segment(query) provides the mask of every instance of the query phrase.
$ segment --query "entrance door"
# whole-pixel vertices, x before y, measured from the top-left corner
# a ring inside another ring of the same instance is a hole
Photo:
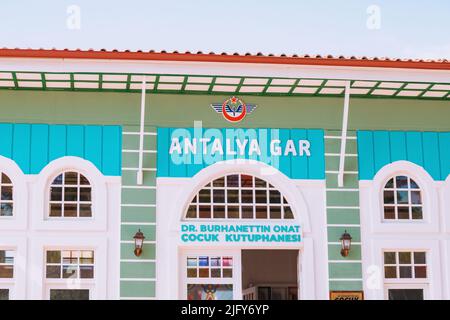
[[[242,250],[242,276],[243,300],[298,300],[298,260],[299,250],[283,250],[279,249],[265,250]]]
[[[223,249],[209,250],[184,250],[181,255],[180,268],[182,270],[181,293],[181,298],[187,300],[229,300],[240,299],[241,288],[240,283],[240,250],[229,250]]]

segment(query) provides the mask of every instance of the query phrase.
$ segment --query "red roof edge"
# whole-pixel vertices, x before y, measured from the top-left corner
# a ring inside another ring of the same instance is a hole
[[[0,49],[0,57],[29,58],[75,59],[98,59],[121,60],[171,61],[202,62],[243,63],[277,64],[292,65],[344,66],[353,67],[405,68],[414,69],[450,70],[450,62],[446,60],[439,61],[435,60],[428,61],[407,59],[408,60],[394,59],[369,58],[365,57],[360,58],[350,57],[352,58],[328,56],[324,57],[318,56],[313,57],[307,56],[267,55],[239,54],[193,53],[163,52],[123,51],[91,50],[27,49],[6,49]]]

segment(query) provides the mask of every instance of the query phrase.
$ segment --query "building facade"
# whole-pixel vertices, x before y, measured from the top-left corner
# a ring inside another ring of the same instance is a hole
[[[1,49],[0,54],[0,299],[320,299],[339,298],[390,299],[450,299],[450,64],[445,61],[406,61],[350,58],[138,52]],[[135,253],[138,230],[145,236],[141,252]],[[345,235],[351,237],[351,246],[342,251]]]

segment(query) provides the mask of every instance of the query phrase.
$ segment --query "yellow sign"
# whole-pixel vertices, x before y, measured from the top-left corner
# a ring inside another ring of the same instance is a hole
[[[331,291],[330,294],[330,300],[363,300],[363,291]]]

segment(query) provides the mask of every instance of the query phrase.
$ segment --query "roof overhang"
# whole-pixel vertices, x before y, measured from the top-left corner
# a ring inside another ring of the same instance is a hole
[[[147,92],[163,93],[215,94],[263,95],[274,96],[343,96],[346,82],[350,80],[352,96],[363,97],[377,97],[448,100],[450,96],[450,62],[402,61],[383,61],[371,60],[286,57],[245,56],[178,53],[158,53],[91,51],[0,49],[0,89],[31,90],[103,91],[110,92],[140,92],[144,76],[147,83]],[[414,68],[406,67],[414,64]]]

